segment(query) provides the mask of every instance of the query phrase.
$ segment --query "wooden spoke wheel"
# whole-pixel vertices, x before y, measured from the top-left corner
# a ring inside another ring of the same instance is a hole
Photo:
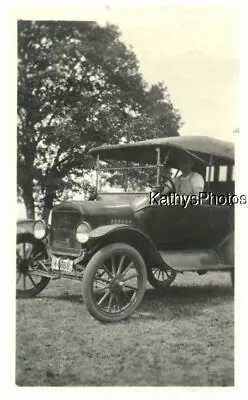
[[[151,285],[155,288],[158,288],[163,289],[171,285],[172,283],[175,279],[177,274],[175,271],[168,269],[162,269],[158,267],[150,267],[152,268],[148,268],[148,280]]]
[[[90,314],[101,322],[113,322],[122,320],[128,318],[137,308],[140,304],[145,293],[147,280],[147,273],[146,266],[143,259],[136,249],[124,243],[115,243],[102,248],[92,257],[87,266],[83,278],[83,299]]]
[[[20,298],[34,297],[42,291],[46,287],[50,280],[50,278],[33,275],[32,272],[36,270],[39,266],[38,261],[46,259],[47,255],[44,244],[40,241],[36,239],[30,234],[17,234],[16,251],[16,296]]]

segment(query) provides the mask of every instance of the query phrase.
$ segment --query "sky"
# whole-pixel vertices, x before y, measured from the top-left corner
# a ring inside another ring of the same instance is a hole
[[[238,45],[238,13],[234,6],[212,5],[171,6],[135,7],[115,7],[111,5],[103,8],[95,16],[100,23],[112,22],[119,26],[124,43],[132,46],[140,64],[140,69],[146,81],[151,84],[160,81],[164,81],[175,107],[179,109],[184,125],[179,133],[189,135],[205,135],[227,140],[234,140],[234,130],[239,127],[239,121],[238,98],[239,94],[238,79],[239,62]]]

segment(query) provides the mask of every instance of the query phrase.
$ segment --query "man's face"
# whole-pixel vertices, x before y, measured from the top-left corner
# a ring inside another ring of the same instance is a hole
[[[187,174],[191,172],[193,167],[193,161],[189,158],[185,158],[181,160],[179,168],[182,172],[183,174]]]

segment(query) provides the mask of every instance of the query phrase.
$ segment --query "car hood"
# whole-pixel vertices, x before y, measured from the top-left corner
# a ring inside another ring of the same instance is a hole
[[[53,207],[53,212],[69,212],[81,211],[83,220],[88,221],[93,228],[100,225],[121,223],[128,224],[132,223],[134,216],[134,211],[132,207],[129,202],[125,201],[118,203],[115,201],[108,200],[106,201],[79,201],[67,202],[57,206]]]
[[[137,211],[142,208],[149,206],[149,200],[148,195],[143,195],[128,201],[127,199],[115,200],[111,199],[92,201],[80,201],[64,202],[59,205],[54,207],[53,210],[61,210],[77,209],[83,213],[88,215],[92,215],[100,213],[113,213],[120,212],[120,213],[124,212],[131,213]]]
[[[97,213],[122,212],[131,212],[132,210],[132,206],[129,201],[124,201],[120,203],[116,203],[116,201],[106,200],[104,201],[80,201],[64,202],[64,203],[54,207],[53,211],[59,210],[63,211],[65,210],[76,209],[80,211],[84,214],[91,215],[93,215]]]

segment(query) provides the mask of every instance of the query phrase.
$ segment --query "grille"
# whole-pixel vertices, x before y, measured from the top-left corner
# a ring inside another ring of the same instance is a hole
[[[81,245],[76,239],[76,229],[78,225],[82,219],[82,213],[75,211],[55,211],[52,215],[51,233],[50,242],[50,246],[53,253],[68,255],[79,255],[81,249]]]

